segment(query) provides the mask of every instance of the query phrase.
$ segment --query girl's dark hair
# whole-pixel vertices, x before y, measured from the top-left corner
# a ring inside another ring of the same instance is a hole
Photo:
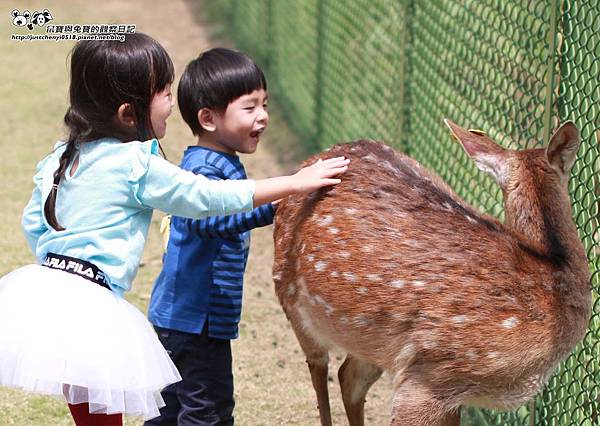
[[[174,67],[169,55],[157,41],[144,34],[126,34],[124,41],[81,41],[76,44],[71,53],[69,105],[64,118],[64,122],[69,132],[65,150],[59,159],[59,166],[54,173],[54,184],[44,206],[44,214],[50,226],[59,231],[66,229],[59,224],[55,214],[56,199],[60,182],[73,158],[79,145],[103,137],[117,137],[125,142],[136,139],[142,141],[156,137],[150,120],[150,107],[154,95],[164,89],[174,78]],[[128,135],[114,122],[120,104],[129,103],[136,123],[135,134]]]
[[[182,116],[191,129],[194,135],[200,134],[203,130],[198,121],[197,114],[203,108],[209,108],[218,111],[224,111],[230,103],[241,96],[260,89],[268,90],[265,77],[262,71],[252,59],[243,53],[235,50],[224,48],[214,48],[203,53],[197,58],[189,63],[181,77],[178,88],[178,104]]]

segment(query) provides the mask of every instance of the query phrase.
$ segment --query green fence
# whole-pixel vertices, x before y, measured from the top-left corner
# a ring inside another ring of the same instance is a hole
[[[501,192],[491,179],[477,172],[458,145],[451,141],[441,119],[446,116],[462,125],[484,129],[493,139],[510,148],[530,148],[545,145],[556,124],[571,118],[580,127],[583,141],[570,183],[576,223],[590,259],[594,297],[593,316],[587,336],[552,379],[546,390],[532,404],[509,414],[470,409],[465,411],[463,425],[600,425],[600,246],[599,215],[600,181],[598,176],[600,128],[600,1],[596,0],[423,0],[230,0],[206,3],[228,24],[239,47],[255,57],[266,68],[271,92],[278,100],[295,130],[314,149],[362,137],[385,140],[437,172],[468,201],[502,218]]]

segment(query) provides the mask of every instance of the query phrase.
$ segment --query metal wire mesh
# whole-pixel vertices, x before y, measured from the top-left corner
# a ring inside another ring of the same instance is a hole
[[[499,217],[503,216],[500,191],[493,181],[477,171],[458,146],[450,140],[440,120],[446,116],[465,126],[481,128],[502,145],[512,148],[544,147],[557,123],[570,119],[581,129],[582,143],[570,182],[575,221],[589,258],[593,290],[593,317],[585,339],[562,365],[535,403],[510,413],[465,409],[463,425],[600,425],[600,180],[598,176],[600,161],[600,4],[597,0],[461,0],[431,0],[423,3],[413,0],[303,0],[232,0],[222,16],[232,16],[233,33],[239,45],[266,66],[270,85],[296,131],[312,146],[324,148],[334,143],[364,137],[383,140],[403,150],[439,174],[468,201]]]

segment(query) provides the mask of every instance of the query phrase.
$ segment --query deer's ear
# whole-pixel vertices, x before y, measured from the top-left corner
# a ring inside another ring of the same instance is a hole
[[[508,177],[507,150],[496,143],[488,137],[481,131],[467,130],[461,127],[446,118],[444,122],[450,130],[453,137],[460,142],[466,153],[472,158],[479,170],[490,174],[502,188],[507,184]]]
[[[551,138],[548,146],[546,149],[546,155],[549,163],[556,171],[564,175],[568,175],[575,161],[580,144],[580,136],[579,131],[573,122],[567,121],[555,131]]]

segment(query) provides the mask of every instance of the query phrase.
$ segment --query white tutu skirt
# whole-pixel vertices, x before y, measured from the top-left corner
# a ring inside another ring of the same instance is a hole
[[[79,276],[37,265],[28,265],[12,272],[0,279],[0,384],[46,394],[62,396],[71,404],[88,402],[92,413],[141,415],[146,419],[158,416],[160,407],[165,406],[159,391],[182,378],[158,339],[151,325],[137,308],[108,290]]]

